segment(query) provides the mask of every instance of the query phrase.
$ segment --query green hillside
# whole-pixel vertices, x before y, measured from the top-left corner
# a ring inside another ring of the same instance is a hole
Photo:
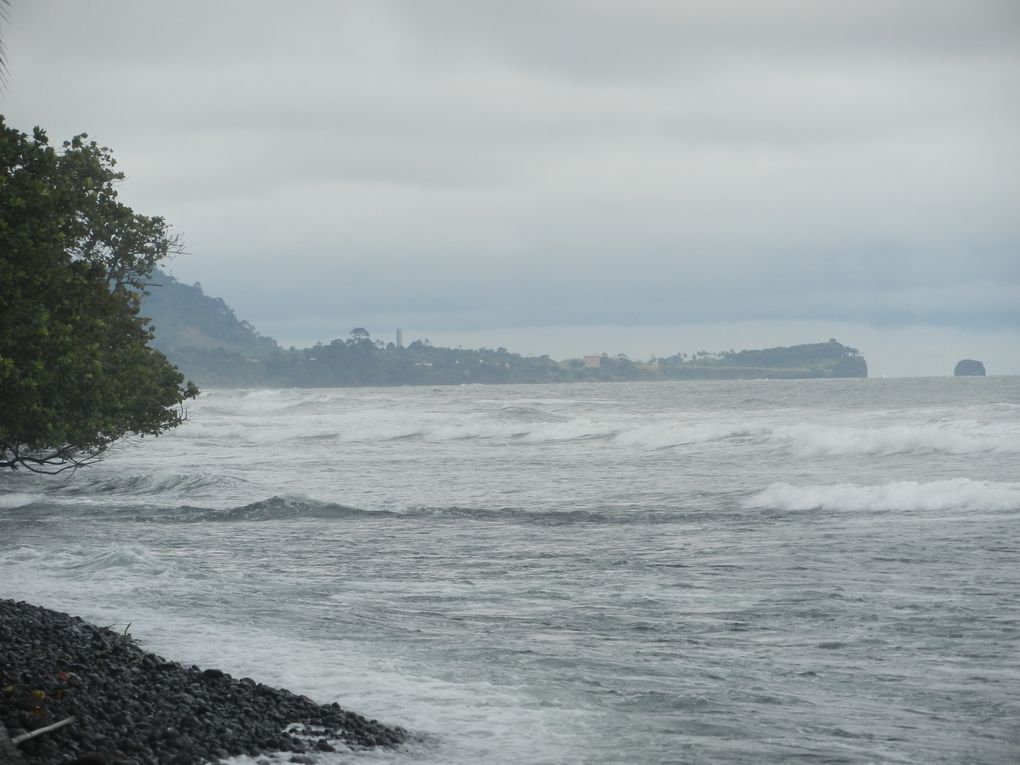
[[[713,354],[701,352],[691,357],[681,354],[662,359],[658,362],[668,378],[684,379],[801,378],[867,377],[867,363],[857,349],[842,345],[834,339],[827,342],[755,350],[727,351]]]
[[[622,354],[556,361],[547,356],[529,357],[500,348],[458,349],[433,346],[426,340],[416,340],[403,347],[375,340],[362,328],[353,329],[349,337],[303,349],[281,349],[273,339],[261,336],[249,322],[240,320],[223,300],[205,295],[199,284],[187,285],[160,271],[142,304],[142,314],[150,317],[156,335],[153,343],[190,379],[206,387],[314,387],[576,382],[689,379],[777,379],[867,377],[867,365],[861,353],[836,341],[765,349],[675,355],[639,363]]]
[[[152,344],[163,353],[189,378],[204,385],[233,386],[260,385],[263,380],[262,360],[280,350],[275,341],[259,334],[249,322],[238,319],[231,308],[221,299],[205,295],[200,284],[188,285],[157,269],[152,276],[152,283],[142,301],[141,314],[149,318],[155,334]]]

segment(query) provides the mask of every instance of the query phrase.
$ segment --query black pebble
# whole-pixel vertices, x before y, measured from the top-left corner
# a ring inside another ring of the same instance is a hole
[[[408,732],[340,709],[336,704],[321,705],[285,690],[269,687],[248,678],[235,680],[221,670],[186,667],[141,650],[126,636],[58,612],[0,598],[0,720],[13,737],[18,729],[33,730],[73,715],[76,722],[23,743],[18,748],[27,765],[164,765],[190,765],[224,758],[231,754],[283,751],[294,753],[291,762],[310,763],[315,760],[304,753],[310,745],[319,751],[332,751],[331,741],[342,741],[349,747],[397,746],[408,738]],[[326,727],[316,744],[282,733],[292,723]]]

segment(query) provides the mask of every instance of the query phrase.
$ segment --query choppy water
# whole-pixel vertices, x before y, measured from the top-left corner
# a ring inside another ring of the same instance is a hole
[[[399,754],[336,755],[335,762],[458,763],[1014,763],[1020,753],[1020,378],[788,381],[290,391],[211,391],[193,405],[190,422],[172,435],[126,444],[100,465],[63,478],[0,475],[0,594],[75,613],[98,623],[124,625],[152,651],[291,688],[421,732],[422,740]]]

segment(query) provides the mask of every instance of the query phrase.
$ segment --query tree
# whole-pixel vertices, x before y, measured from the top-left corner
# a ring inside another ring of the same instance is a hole
[[[348,343],[351,347],[364,348],[371,347],[372,343],[369,332],[365,329],[361,327],[356,327],[350,331]]]
[[[130,434],[158,435],[185,420],[184,402],[199,392],[159,353],[148,345],[153,333],[137,311],[147,278],[156,264],[179,249],[179,242],[162,218],[139,215],[118,201],[115,184],[122,179],[110,151],[80,135],[64,143],[60,151],[51,146],[44,131],[36,127],[31,137],[8,126],[0,115],[0,417],[0,467],[23,467],[38,472],[57,472],[95,460],[114,442]]]

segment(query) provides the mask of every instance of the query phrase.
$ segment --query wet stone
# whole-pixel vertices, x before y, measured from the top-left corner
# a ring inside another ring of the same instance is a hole
[[[6,636],[0,647],[0,689],[11,688],[11,693],[0,693],[0,722],[15,736],[19,729],[32,730],[74,715],[74,723],[23,743],[18,750],[25,764],[136,765],[192,765],[248,752],[253,757],[273,751],[292,753],[297,762],[315,762],[306,750],[330,751],[327,739],[342,740],[354,748],[398,745],[407,739],[407,732],[286,691],[258,683],[250,678],[235,680],[222,670],[188,667],[145,652],[123,635],[56,612],[0,598],[0,635]],[[283,733],[294,723],[316,727],[318,744]]]

